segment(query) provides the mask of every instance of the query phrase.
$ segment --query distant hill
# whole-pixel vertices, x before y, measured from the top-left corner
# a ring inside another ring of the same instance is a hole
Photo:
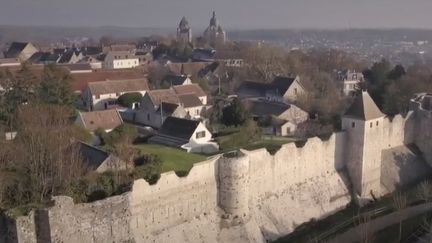
[[[368,40],[372,41],[380,40],[384,42],[429,40],[432,41],[432,30],[410,29],[363,29],[341,30],[301,30],[279,29],[258,29],[256,30],[232,30],[228,31],[228,37],[232,40],[260,40],[280,42],[296,42],[301,40],[314,39],[322,39],[342,41],[361,40]],[[150,28],[146,27],[140,28],[118,27],[48,27],[40,26],[36,27],[24,26],[12,26],[0,25],[0,43],[10,42],[15,40],[20,41],[50,42],[64,39],[89,38],[96,40],[103,36],[110,36],[116,38],[135,38],[153,35],[164,35],[175,34],[175,26],[172,28]],[[200,33],[203,31],[197,28],[193,33]]]
[[[0,25],[0,42],[4,43],[15,40],[20,41],[37,41],[35,42],[53,41],[70,38],[91,38],[97,40],[103,36],[111,36],[117,38],[133,38],[154,35],[166,35],[170,33],[174,33],[175,29],[161,28],[138,28],[116,27],[46,27],[40,26],[36,27],[24,26],[10,26]]]

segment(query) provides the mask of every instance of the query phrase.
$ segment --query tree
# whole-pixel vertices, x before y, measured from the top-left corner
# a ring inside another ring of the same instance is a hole
[[[424,202],[429,202],[432,198],[432,186],[430,182],[431,181],[423,181],[417,186],[416,191],[416,197]]]
[[[399,221],[399,241],[397,242],[401,242],[402,234],[402,230],[403,212],[404,210],[407,206],[407,198],[405,194],[400,192],[395,192],[392,197],[393,205],[393,206],[395,209],[396,210]]]
[[[249,114],[241,102],[238,98],[235,98],[231,103],[231,104],[227,106],[223,109],[222,122],[227,126],[236,126],[243,125],[248,118],[249,118]]]
[[[387,77],[392,80],[397,80],[404,76],[407,73],[402,65],[397,65],[388,73]]]
[[[123,106],[131,108],[134,103],[140,103],[142,98],[143,97],[141,93],[137,92],[132,92],[130,93],[126,93],[120,96],[117,100],[118,103]]]
[[[54,65],[49,65],[44,68],[44,70],[39,90],[39,97],[42,102],[49,104],[71,106],[75,103],[75,96],[72,90],[70,82],[71,82],[71,78],[69,74],[64,70],[59,68]]]
[[[14,74],[8,71],[4,74],[0,83],[5,90],[4,94],[0,98],[0,121],[4,122],[7,126],[13,126],[14,121],[12,121],[17,110],[21,105],[27,102],[31,101],[35,99],[35,90],[37,90],[39,86],[39,80],[32,72],[29,68],[28,64],[24,63],[20,70]]]
[[[69,183],[85,173],[79,151],[77,146],[72,145],[75,140],[74,127],[70,120],[70,109],[65,107],[34,103],[30,106],[24,106],[20,107],[16,115],[18,136],[11,142],[5,154],[0,155],[8,160],[0,159],[3,163],[0,167],[0,174],[8,176],[6,180],[9,183],[0,183],[0,199],[1,206],[8,208],[31,203],[42,203],[51,198],[51,196],[63,192]]]

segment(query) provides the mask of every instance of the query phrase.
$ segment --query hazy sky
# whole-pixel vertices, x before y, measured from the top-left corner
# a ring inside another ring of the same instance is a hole
[[[432,0],[0,0],[0,25],[43,25],[66,26],[117,26],[140,27],[175,27],[183,15],[187,17],[192,27],[199,28],[207,26],[212,10],[216,11],[222,26],[228,29],[249,28],[357,28],[368,27],[381,28],[407,27],[416,28],[432,28]]]

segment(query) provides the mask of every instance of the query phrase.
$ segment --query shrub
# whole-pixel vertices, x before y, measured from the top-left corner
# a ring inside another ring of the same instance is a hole
[[[158,180],[160,177],[160,175],[162,167],[162,162],[160,159],[157,155],[148,154],[144,154],[137,157],[134,161],[136,167],[132,173],[133,178],[136,179],[141,179],[141,178],[145,180],[149,183],[151,184],[155,184]]]
[[[130,93],[126,93],[120,96],[117,100],[118,104],[119,104],[125,107],[132,107],[132,103],[133,104],[141,101],[142,97],[143,97],[141,93],[137,92],[132,92]]]

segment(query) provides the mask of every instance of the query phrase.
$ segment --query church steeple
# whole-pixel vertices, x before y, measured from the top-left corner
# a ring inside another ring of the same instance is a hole
[[[215,11],[213,11],[212,17],[210,21],[210,26],[215,26],[216,28],[219,24],[218,23],[218,21],[216,17]]]

